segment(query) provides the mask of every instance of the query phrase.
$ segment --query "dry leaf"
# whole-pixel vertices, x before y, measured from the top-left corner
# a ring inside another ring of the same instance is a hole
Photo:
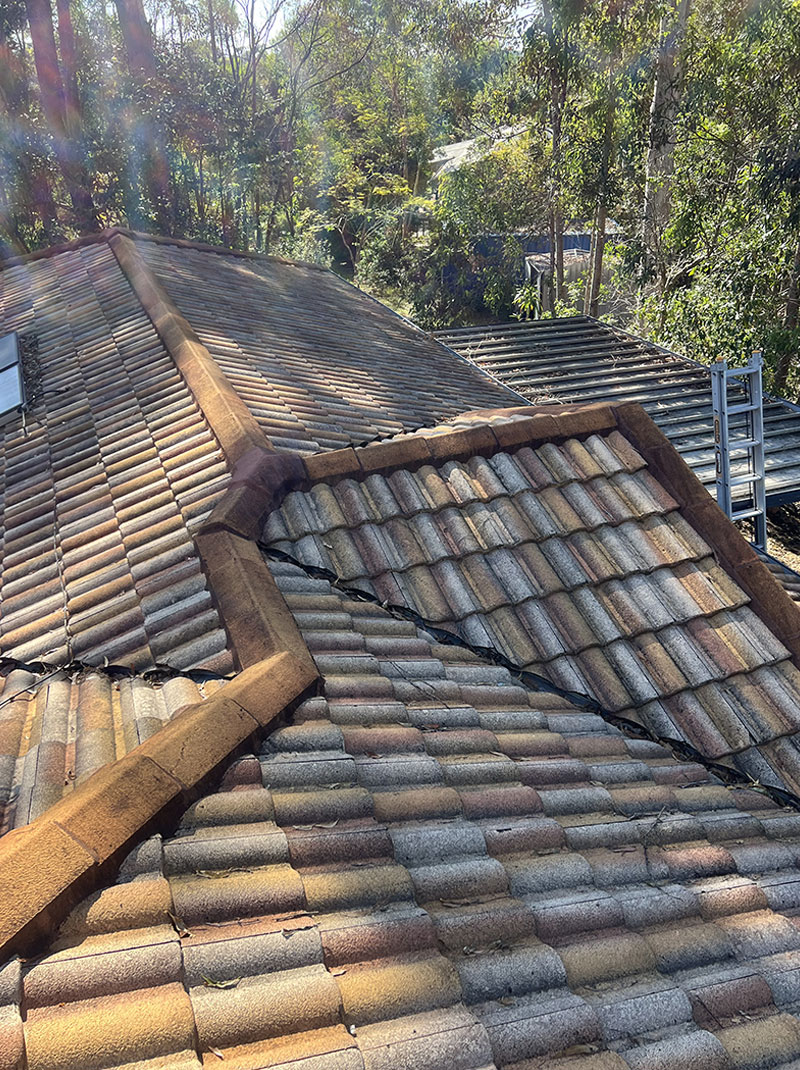
[[[190,932],[176,915],[169,911],[167,913],[172,922],[174,928],[180,938],[192,936]]]
[[[201,974],[204,986],[222,989],[228,989],[235,988],[239,984],[241,977],[232,978],[228,980],[218,981]]]
[[[219,1059],[224,1061],[224,1056],[222,1052],[218,1049],[210,1046],[209,1051],[213,1054]]]
[[[216,870],[196,870],[195,874],[207,879],[223,879],[228,877],[235,873],[242,872],[253,873],[252,869],[240,867],[232,867],[232,868]]]

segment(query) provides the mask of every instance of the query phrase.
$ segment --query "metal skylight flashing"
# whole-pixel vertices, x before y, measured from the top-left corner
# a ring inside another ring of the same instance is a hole
[[[25,404],[25,390],[20,357],[20,350],[17,333],[12,333],[0,336],[0,423],[18,410]]]

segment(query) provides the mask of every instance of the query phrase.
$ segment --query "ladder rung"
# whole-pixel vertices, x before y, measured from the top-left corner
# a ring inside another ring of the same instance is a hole
[[[729,485],[732,487],[762,482],[763,476],[759,474],[752,473],[750,474],[736,477],[729,480]]]
[[[730,519],[734,521],[747,519],[762,515],[762,511],[756,507],[751,509],[736,512],[732,512]]]
[[[734,368],[732,369],[726,369],[725,374],[726,380],[736,378],[752,377],[758,373],[761,370],[757,368]]]
[[[760,405],[749,403],[744,403],[742,404],[738,404],[728,407],[727,412],[728,416],[736,415],[742,413],[753,412],[759,409]]]
[[[729,442],[728,453],[732,452],[736,450],[750,449],[762,443],[760,439],[748,439],[734,442]]]

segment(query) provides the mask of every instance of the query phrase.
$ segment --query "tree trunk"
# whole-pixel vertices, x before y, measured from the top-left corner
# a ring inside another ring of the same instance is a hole
[[[64,89],[59,68],[54,36],[50,0],[26,0],[26,4],[43,112],[52,136],[55,153],[72,203],[76,224],[81,233],[89,233],[100,228],[91,192],[89,175],[77,145],[69,135]]]
[[[602,278],[603,258],[606,239],[606,206],[602,199],[598,207],[595,242],[595,253],[590,276],[591,285],[589,295],[587,314],[597,319],[599,312],[599,296]]]
[[[150,92],[156,77],[156,68],[152,35],[144,10],[142,0],[115,0],[122,35],[131,76],[143,98]],[[141,119],[145,143],[144,160],[144,179],[158,229],[163,235],[172,233],[173,219],[170,175],[165,153],[163,134],[149,115],[142,115]]]
[[[692,0],[675,0],[672,14],[662,18],[649,125],[649,135],[643,213],[643,246],[645,275],[656,276],[659,292],[663,292],[666,278],[666,267],[662,251],[662,237],[669,220],[671,206],[670,187],[676,144],[676,125],[680,104],[685,62],[681,48],[686,32]]]
[[[593,242],[593,253],[587,285],[584,309],[585,314],[596,317],[599,309],[599,294],[602,278],[603,259],[606,240],[607,205],[609,182],[615,147],[614,142],[617,97],[614,64],[612,59],[608,68],[608,94],[599,183],[599,190]]]
[[[31,176],[30,185],[33,205],[41,220],[48,244],[53,245],[58,243],[63,237],[58,218],[58,213],[49,176],[44,168]]]
[[[796,330],[800,313],[800,239],[795,250],[793,265],[789,278],[783,325],[787,330]],[[774,383],[775,392],[782,395],[785,391],[792,362],[792,352],[787,348],[781,353],[777,364]]]
[[[551,145],[550,190],[552,202],[551,257],[551,281],[555,307],[555,298],[563,301],[565,297],[564,274],[563,219],[560,204],[562,173],[562,134],[563,118],[567,95],[567,77],[564,67],[569,50],[568,27],[563,23],[561,28],[563,39],[560,43],[557,39],[552,0],[542,0],[542,9],[549,43],[550,93],[550,122],[552,133]]]
[[[67,127],[72,137],[76,138],[80,137],[82,126],[82,110],[77,81],[77,71],[78,65],[76,44],[69,0],[56,0],[56,5],[58,32],[64,90],[65,116]]]
[[[594,264],[595,260],[598,230],[597,222],[598,216],[597,206],[593,215],[590,241],[589,262],[585,284],[583,310],[584,315],[588,315],[591,301],[591,294],[594,275]]]
[[[40,160],[36,153],[22,151],[15,154],[10,172],[13,176],[13,184],[0,200],[9,206],[9,211],[0,217],[0,225],[8,230],[23,251],[28,251],[25,242],[21,241],[13,205],[21,201],[41,221],[48,245],[56,244],[64,238],[59,226],[58,214],[46,163]],[[5,109],[10,119],[22,129],[30,128],[30,106],[29,77],[21,57],[13,51],[7,41],[0,41],[0,103]]]
[[[212,61],[216,67],[217,61],[217,53],[216,38],[215,19],[213,5],[213,0],[208,0],[207,5]]]
[[[156,71],[151,30],[144,11],[142,0],[115,0],[122,35],[130,72],[139,83],[144,83],[155,78]]]

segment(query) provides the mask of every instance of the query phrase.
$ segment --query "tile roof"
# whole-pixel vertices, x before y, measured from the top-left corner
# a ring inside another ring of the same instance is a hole
[[[300,264],[289,265],[264,258],[240,258],[145,241],[137,243],[142,257],[186,317],[275,447],[305,453],[344,446],[431,424],[470,408],[491,407],[520,403],[519,396],[480,373],[473,366],[332,273]]]
[[[226,673],[234,666],[190,535],[221,495],[227,482],[227,469],[213,436],[107,244],[99,242],[43,259],[12,265],[0,272],[0,332],[18,331],[28,346],[37,346],[40,383],[26,414],[6,421],[0,429],[0,498],[2,502],[2,542],[0,546],[0,645],[3,653],[25,661],[118,663],[142,668],[165,662],[180,670],[201,665]]]
[[[171,676],[157,683],[137,675],[115,679],[105,674],[90,671],[72,675],[60,670],[40,675],[17,668],[0,678],[0,834],[31,822],[102,767],[127,754],[173,718],[178,709],[216,693],[222,681],[196,682],[184,675]]]
[[[120,1067],[181,1070],[199,1067],[464,1070],[701,1070],[795,1066],[800,1054],[798,817],[758,792],[724,787],[698,765],[678,761],[656,743],[632,739],[555,695],[524,690],[508,673],[362,602],[355,602],[290,565],[275,565],[276,578],[325,676],[324,694],[306,701],[257,753],[231,763],[219,793],[207,795],[185,812],[174,832],[145,841],[124,863],[117,880],[76,908],[42,956],[10,962],[0,974],[0,1047],[8,1064],[35,1070]]]
[[[138,251],[149,250],[206,329],[234,328],[226,316],[244,302],[260,305],[280,291],[283,303],[261,322],[261,355],[279,390],[324,343],[333,368],[342,317],[357,324],[357,310],[365,306],[369,325],[360,341],[355,330],[351,348],[361,361],[382,347],[411,379],[423,358],[428,381],[431,354],[443,353],[468,404],[491,404],[513,396],[376,304],[318,270],[269,260],[258,261],[106,235],[6,265],[0,273],[0,333],[17,330],[23,342],[29,379],[28,411],[3,422],[0,468],[0,650],[6,675],[0,679],[0,831],[33,820],[93,770],[126,754],[179,707],[199,697],[198,685],[182,674],[199,667],[225,677],[235,670],[235,652],[221,620],[194,538],[231,481],[229,470],[238,458],[236,436],[254,435],[217,403],[227,384],[194,375],[167,329],[151,276],[137,264]],[[322,422],[296,398],[311,431],[303,431],[305,450],[348,439],[337,433],[321,435],[323,425],[350,426],[356,439],[436,418],[461,407],[461,398],[441,404],[430,381],[398,400],[398,372],[387,360],[379,370],[374,362],[347,400],[333,398]],[[301,352],[278,355],[288,361],[285,375],[268,359],[270,332],[286,322],[287,302],[327,307],[332,319],[296,332]],[[109,665],[142,670],[169,666],[170,680],[156,683],[91,674]],[[198,305],[185,281],[194,271],[213,288]],[[249,414],[257,443],[271,447]],[[178,323],[178,347],[193,328]],[[267,417],[265,427],[274,433],[277,425]],[[257,417],[270,415],[259,401]],[[241,376],[235,381],[250,401]],[[76,714],[88,703],[90,717]]]
[[[715,476],[710,378],[708,368],[613,326],[582,315],[557,319],[462,328],[456,327],[435,333],[435,337],[534,402],[584,403],[633,401],[641,404],[703,483],[713,491]],[[800,454],[797,445],[800,434],[800,407],[782,399],[765,397],[764,410],[766,488],[770,505],[800,499]],[[732,416],[731,427],[737,427],[737,418]]]
[[[346,585],[388,604],[411,607],[427,622],[453,630],[474,647],[488,649],[570,691],[593,697],[608,711],[643,722],[660,737],[687,740],[707,757],[729,759],[760,781],[800,789],[800,761],[796,734],[800,729],[800,674],[786,648],[748,605],[750,599],[715,560],[713,548],[697,533],[640,455],[619,431],[603,434],[454,461],[320,482],[305,491],[293,492],[266,521],[264,541],[305,564],[329,570]]]
[[[87,462],[110,498],[78,498],[89,562],[85,592],[103,606],[97,648],[73,649],[71,622],[81,620],[64,566],[76,564],[55,503],[56,583],[62,593],[60,669],[37,632],[25,657],[0,662],[0,792],[8,834],[0,838],[0,948],[25,954],[0,968],[0,1069],[185,1070],[218,1065],[326,1070],[670,1070],[799,1065],[798,801],[709,758],[733,757],[746,771],[795,788],[800,613],[637,406],[494,410],[519,399],[319,269],[113,233],[5,268],[39,323],[50,324],[44,382],[61,356],[86,396],[76,430],[62,394],[42,394],[44,476],[93,431]],[[171,501],[181,558],[158,558],[170,606],[182,621],[196,602],[169,587],[183,566],[200,576],[220,648],[211,652],[198,637],[192,661],[143,676],[105,665],[110,648],[129,664],[153,664],[158,630],[139,596],[136,548],[150,561],[150,538]],[[117,580],[133,586],[148,649],[126,647],[116,588],[97,588],[92,555],[117,522],[125,543]],[[116,486],[152,463],[166,479],[165,501],[141,491],[137,545],[126,543]],[[265,561],[256,543],[266,520],[266,535],[305,563]],[[175,481],[160,434],[180,414],[169,455],[192,482]],[[120,421],[133,421],[154,444],[128,451]],[[36,512],[22,531],[37,547],[49,527]],[[434,424],[363,448],[360,440]],[[674,734],[694,743],[663,747],[655,737]],[[18,465],[24,471],[24,430],[16,429]],[[49,582],[37,558],[28,583]],[[201,448],[187,462],[185,428]]]
[[[38,349],[38,387],[26,414],[4,423],[0,488],[3,516],[0,641],[3,653],[27,661],[114,663],[143,667],[166,662],[179,669],[200,665],[228,672],[233,664],[190,537],[222,495],[229,476],[217,440],[226,428],[210,426],[206,407],[198,405],[165,341],[161,325],[120,263],[119,239],[110,232],[44,257],[24,258],[0,270],[0,332],[19,331],[28,353]],[[242,399],[251,407],[263,446],[314,451],[429,423],[473,406],[509,404],[516,396],[329,272],[267,258],[246,258],[172,244],[124,239],[141,255],[190,319]]]
[[[767,567],[778,583],[780,583],[794,601],[800,603],[800,575],[789,567],[768,554],[761,554],[762,558]]]

